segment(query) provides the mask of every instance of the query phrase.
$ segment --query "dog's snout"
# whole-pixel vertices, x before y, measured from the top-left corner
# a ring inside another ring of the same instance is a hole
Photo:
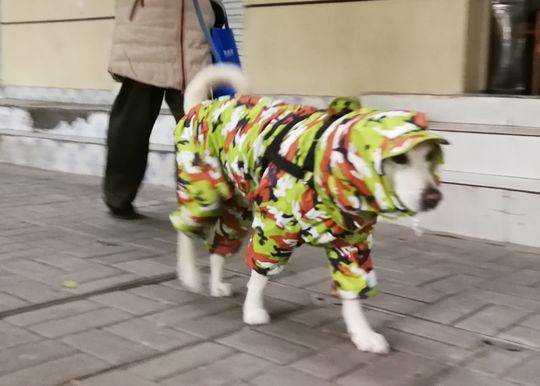
[[[435,208],[441,200],[442,198],[442,194],[438,189],[431,187],[426,189],[423,193],[422,198],[422,209],[427,210]]]

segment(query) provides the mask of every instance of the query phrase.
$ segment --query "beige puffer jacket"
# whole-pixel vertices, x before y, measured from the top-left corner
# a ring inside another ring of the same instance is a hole
[[[192,77],[203,67],[211,63],[211,56],[209,47],[201,30],[192,0],[117,0],[116,19],[116,24],[114,32],[109,70],[111,74],[129,78],[140,82],[160,87],[183,90]],[[199,0],[200,5],[206,22],[210,28],[214,23],[214,14],[209,0]]]

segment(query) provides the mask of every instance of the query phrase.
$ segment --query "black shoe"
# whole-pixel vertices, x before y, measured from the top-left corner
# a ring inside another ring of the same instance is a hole
[[[124,208],[118,208],[111,206],[107,204],[108,209],[109,207],[110,215],[113,217],[118,219],[127,220],[131,220],[140,219],[144,217],[144,216],[135,211],[134,207],[130,204],[128,207]]]

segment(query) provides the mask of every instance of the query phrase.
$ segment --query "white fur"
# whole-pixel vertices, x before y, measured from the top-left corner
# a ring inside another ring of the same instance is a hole
[[[196,263],[196,254],[193,241],[189,237],[182,233],[178,233],[177,242],[177,274],[184,286],[190,290],[198,293],[202,291],[202,287],[200,273]]]
[[[247,292],[243,307],[243,319],[246,324],[255,325],[266,324],[270,322],[270,317],[264,306],[263,295],[264,289],[268,281],[267,277],[258,273],[254,270],[252,270],[250,279],[247,285]]]
[[[200,273],[196,261],[196,254],[193,240],[182,233],[178,233],[177,254],[177,273],[178,277],[184,286],[192,292],[202,293],[202,282]],[[223,282],[223,273],[225,257],[213,253],[210,257],[210,295],[216,297],[232,296],[232,287],[230,283]]]
[[[232,284],[223,282],[223,271],[224,267],[225,257],[218,254],[212,254],[210,257],[210,292],[211,296],[217,297],[232,296]]]
[[[352,341],[360,351],[364,351],[381,354],[385,354],[389,352],[389,345],[386,340],[382,335],[375,332],[370,326],[363,312],[360,300],[355,299],[353,300],[343,300],[342,305],[342,314]]]
[[[422,211],[422,195],[427,188],[436,187],[434,177],[431,171],[432,163],[425,158],[431,150],[433,145],[429,143],[425,143],[417,146],[406,153],[408,159],[408,163],[403,165],[393,162],[391,158],[384,161],[384,170],[390,179],[390,183],[397,197],[405,207],[413,212],[418,212]]]
[[[184,93],[184,110],[186,113],[198,104],[208,99],[211,89],[217,86],[230,86],[240,95],[248,93],[248,83],[246,77],[238,66],[231,64],[222,63],[203,68],[191,81],[187,86]]]

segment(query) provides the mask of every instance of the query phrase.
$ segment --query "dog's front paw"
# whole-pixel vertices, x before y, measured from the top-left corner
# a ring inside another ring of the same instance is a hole
[[[252,325],[257,325],[268,324],[270,321],[270,317],[268,313],[265,309],[261,308],[253,308],[251,309],[244,309],[243,314],[243,319],[245,324]]]
[[[358,349],[358,350],[368,352],[380,354],[386,354],[390,351],[390,347],[387,341],[384,336],[373,331],[366,332],[368,333],[355,334],[351,336],[351,339]]]
[[[210,285],[210,292],[211,296],[216,297],[224,297],[231,296],[233,292],[232,289],[232,284],[223,282],[218,282],[220,283],[215,283]]]

